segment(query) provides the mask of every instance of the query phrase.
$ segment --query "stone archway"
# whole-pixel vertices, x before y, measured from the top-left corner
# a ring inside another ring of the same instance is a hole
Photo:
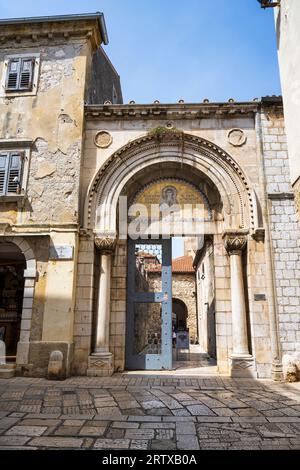
[[[221,372],[234,371],[232,375],[255,375],[254,359],[249,353],[248,347],[246,309],[244,294],[242,252],[247,246],[249,234],[255,234],[258,219],[255,194],[240,167],[231,156],[212,143],[199,137],[176,132],[172,132],[159,136],[149,134],[128,144],[113,154],[99,170],[91,183],[86,200],[84,222],[85,230],[94,232],[96,246],[100,251],[101,274],[98,291],[106,301],[98,304],[97,319],[97,344],[92,363],[101,365],[103,376],[103,367],[108,374],[113,372],[113,359],[110,349],[110,335],[108,327],[111,317],[110,284],[114,258],[119,257],[118,253],[119,249],[117,215],[119,198],[125,188],[148,170],[171,164],[181,168],[186,167],[196,174],[204,175],[220,196],[222,203],[222,217],[215,221],[215,226],[209,225],[205,233],[213,235],[221,269],[231,273],[231,287],[224,295],[221,287],[216,289],[216,320],[217,324],[225,314],[231,313],[232,323],[232,336],[226,338],[226,347],[224,347],[224,338],[217,339],[218,365]],[[228,300],[231,295],[231,312],[224,311],[223,300]],[[118,254],[112,256],[116,248]],[[122,311],[122,316],[127,313]],[[111,312],[116,316],[117,312]],[[121,358],[118,364],[122,364]],[[122,248],[124,253],[124,242]]]
[[[28,364],[29,347],[32,315],[32,309],[36,276],[37,272],[36,267],[36,260],[33,251],[25,238],[15,236],[13,237],[5,237],[1,238],[0,243],[3,242],[16,246],[23,255],[26,263],[26,268],[24,271],[24,288],[21,323],[19,341],[17,347],[17,352],[16,361],[17,367]]]
[[[86,200],[84,214],[84,227],[92,229],[104,238],[110,237],[115,238],[117,233],[117,209],[119,197],[123,188],[133,176],[152,165],[174,162],[180,165],[186,165],[206,175],[218,189],[223,203],[224,229],[240,229],[255,230],[255,224],[258,219],[255,194],[240,167],[234,159],[220,148],[207,140],[189,134],[175,133],[167,133],[163,136],[148,135],[129,143],[111,156],[97,172],[89,188]]]
[[[172,312],[175,316],[174,320],[176,329],[181,329],[186,330],[187,326],[187,324],[188,310],[186,305],[181,299],[175,298],[173,296],[172,303]]]

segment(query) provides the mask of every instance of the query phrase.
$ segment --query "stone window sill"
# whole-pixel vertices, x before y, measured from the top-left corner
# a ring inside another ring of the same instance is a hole
[[[26,197],[26,195],[24,194],[17,195],[10,194],[12,195],[0,195],[0,202],[19,202],[23,201]]]

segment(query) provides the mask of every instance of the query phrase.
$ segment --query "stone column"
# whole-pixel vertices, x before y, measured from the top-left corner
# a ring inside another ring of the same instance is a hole
[[[253,356],[249,354],[247,323],[247,317],[245,297],[242,260],[242,254],[247,242],[247,231],[236,231],[234,232],[225,232],[223,236],[227,252],[230,257],[231,283],[231,298],[232,320],[232,344],[231,365],[231,375],[235,377],[256,377]]]
[[[96,315],[96,329],[95,342],[93,352],[89,359],[87,376],[108,376],[112,375],[114,370],[113,363],[113,356],[109,349],[110,306],[110,295],[111,277],[112,257],[115,244],[115,239],[108,237],[95,237],[95,244],[99,251],[100,261],[98,295],[98,299]]]

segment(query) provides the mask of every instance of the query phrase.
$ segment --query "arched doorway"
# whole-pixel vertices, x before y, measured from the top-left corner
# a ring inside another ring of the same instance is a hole
[[[247,335],[251,332],[245,330],[246,312],[244,294],[241,255],[247,244],[249,232],[255,230],[256,209],[252,191],[242,170],[236,161],[227,153],[215,145],[199,137],[178,132],[160,134],[149,134],[129,143],[111,156],[97,173],[89,189],[86,205],[84,226],[88,229],[93,229],[95,236],[95,243],[100,252],[101,274],[99,281],[100,289],[110,289],[110,279],[113,286],[118,285],[118,291],[107,297],[105,304],[99,305],[96,315],[98,333],[93,362],[107,361],[109,370],[124,370],[126,342],[120,332],[127,328],[126,319],[128,313],[126,301],[130,295],[127,284],[127,266],[131,266],[132,259],[127,258],[127,234],[122,231],[122,207],[121,197],[126,197],[130,201],[145,188],[158,179],[179,179],[197,187],[206,199],[211,218],[205,220],[202,235],[211,235],[217,256],[216,261],[218,271],[223,273],[232,272],[231,283],[235,284],[233,289],[226,285],[226,293],[220,281],[216,286],[216,325],[221,324],[229,312],[237,321],[232,321],[232,335],[229,328],[221,327],[216,339],[216,343],[219,371],[226,372],[236,364],[238,368],[253,367],[253,357],[249,355]],[[235,299],[237,288],[242,308],[238,308]],[[230,296],[233,304],[232,312],[228,306]],[[240,341],[243,345],[243,352],[238,350]],[[107,325],[108,321],[112,323],[109,331]],[[125,227],[128,214],[126,207]],[[172,188],[172,199],[175,193]]]
[[[20,336],[21,321],[22,313],[24,290],[24,271],[26,268],[26,261],[24,255],[16,244],[5,242],[0,243],[0,339],[5,343],[6,351],[6,362],[16,362],[17,347]]]
[[[172,323],[176,330],[177,331],[183,330],[187,330],[187,324],[188,310],[186,304],[181,300],[173,297],[172,302]]]

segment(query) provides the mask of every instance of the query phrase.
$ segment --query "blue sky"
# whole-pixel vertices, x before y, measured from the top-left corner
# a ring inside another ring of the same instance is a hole
[[[121,76],[125,103],[132,99],[139,103],[152,102],[157,98],[162,102],[175,102],[182,98],[187,102],[201,101],[206,97],[213,101],[226,101],[231,97],[240,100],[248,100],[265,95],[280,94],[280,89],[273,15],[273,9],[262,10],[256,0],[84,0],[61,1],[55,0],[17,0],[10,2],[0,0],[0,14],[1,18],[104,11],[110,42],[109,46],[105,48],[113,63]]]
[[[93,12],[102,11],[105,15],[110,44],[104,48],[121,76],[124,100],[125,103],[133,99],[138,103],[152,103],[155,99],[170,103],[183,99],[187,102],[198,102],[208,97],[211,101],[226,101],[232,97],[238,100],[251,100],[256,97],[281,93],[280,88],[273,14],[273,10],[262,10],[256,0],[84,0],[61,1],[55,0],[17,0],[10,2],[0,0],[0,14],[2,18]],[[173,257],[182,255],[182,241],[175,239],[173,243]]]

